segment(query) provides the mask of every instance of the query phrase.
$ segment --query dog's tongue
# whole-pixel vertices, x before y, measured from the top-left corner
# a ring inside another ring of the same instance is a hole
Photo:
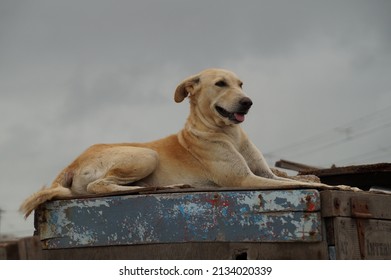
[[[245,115],[243,114],[238,113],[234,113],[234,115],[237,121],[239,122],[243,122],[245,119]]]

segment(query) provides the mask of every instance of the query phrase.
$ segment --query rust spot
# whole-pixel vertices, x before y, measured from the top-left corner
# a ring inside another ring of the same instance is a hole
[[[213,207],[217,207],[218,206],[220,197],[219,194],[215,193],[210,199],[207,199],[207,202],[211,204]]]
[[[316,207],[315,203],[312,202],[312,197],[311,195],[307,195],[305,199],[306,199],[306,207],[308,211],[313,211],[317,208]]]
[[[262,207],[263,207],[263,199],[262,194],[260,194],[258,195],[259,201],[259,206]]]

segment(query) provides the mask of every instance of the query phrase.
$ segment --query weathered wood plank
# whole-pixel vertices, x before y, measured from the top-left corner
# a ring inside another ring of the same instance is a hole
[[[353,166],[339,167],[335,167],[328,169],[320,169],[307,171],[303,171],[298,174],[303,175],[307,175],[311,174],[319,177],[322,183],[333,185],[340,185],[342,184],[351,186],[358,187],[364,190],[368,190],[373,187],[381,187],[390,190],[391,186],[391,163],[379,163],[377,164],[363,165]]]
[[[62,260],[71,259],[90,260],[99,259],[122,260],[130,260],[134,259],[141,260],[147,259],[152,260],[185,260],[244,259],[254,260],[271,259],[289,260],[290,259],[298,260],[321,259],[328,259],[327,243],[324,241],[320,242],[303,243],[301,242],[289,243],[240,243],[218,242],[196,242],[184,243],[162,244],[153,244],[118,246],[92,247],[49,250],[43,250],[44,259],[64,259]]]
[[[16,242],[14,241],[10,242],[8,242],[0,243],[0,260],[18,260],[19,258],[18,246]]]
[[[25,260],[38,260],[42,259],[42,245],[38,237],[34,236],[36,237],[30,237],[22,238],[18,240],[18,246],[19,258]]]
[[[391,209],[390,205],[391,201],[391,196],[386,194],[379,194],[364,192],[347,192],[330,190],[321,192],[322,212],[322,217],[349,217],[354,216],[352,213],[352,199],[356,201],[360,201],[368,207],[367,211],[371,214],[371,218],[376,219],[391,219]]]
[[[35,259],[37,260],[42,259],[42,248],[41,243],[38,237],[27,237],[16,240],[8,241],[9,242],[0,243],[0,260],[20,260]]]
[[[308,242],[318,242],[322,240],[319,191],[313,190],[282,190],[280,191],[253,191],[181,193],[115,196],[103,198],[97,198],[56,201],[49,202],[36,211],[37,227],[37,232],[45,248],[53,249],[62,248],[134,244],[194,242],[291,242],[295,241]]]
[[[360,219],[358,224],[357,219],[341,217],[337,217],[334,220],[336,258],[339,259],[391,259],[391,221],[368,219]]]

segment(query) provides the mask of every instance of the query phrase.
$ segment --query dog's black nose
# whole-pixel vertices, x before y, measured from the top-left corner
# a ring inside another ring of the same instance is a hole
[[[247,97],[243,97],[239,102],[239,103],[242,107],[247,108],[249,109],[253,104],[253,103],[251,99]]]

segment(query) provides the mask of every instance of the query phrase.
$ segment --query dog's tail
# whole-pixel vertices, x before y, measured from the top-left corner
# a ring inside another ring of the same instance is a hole
[[[58,177],[55,179],[50,188],[46,188],[45,186],[39,191],[33,194],[24,201],[20,207],[19,211],[23,213],[26,219],[31,213],[33,211],[41,204],[45,202],[54,198],[68,198],[74,196],[71,189],[73,178],[73,172],[69,172],[68,170],[64,170],[64,171],[60,173]]]

